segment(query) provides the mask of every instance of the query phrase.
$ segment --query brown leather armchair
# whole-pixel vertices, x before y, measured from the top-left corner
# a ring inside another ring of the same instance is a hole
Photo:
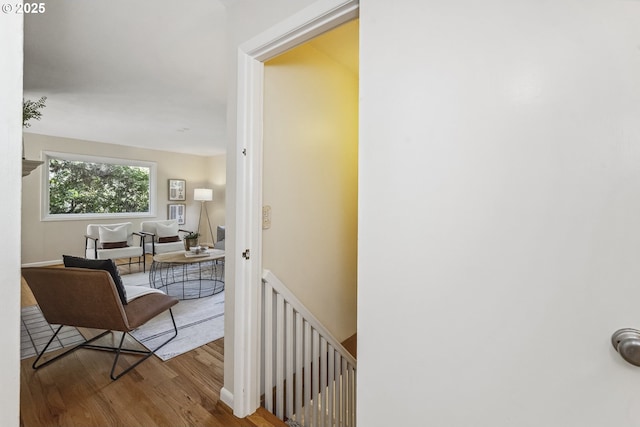
[[[60,326],[42,351],[38,355],[32,366],[37,369],[63,357],[80,348],[112,351],[116,353],[110,375],[111,379],[116,380],[152,355],[160,348],[177,336],[177,329],[171,308],[180,301],[176,298],[159,293],[146,294],[123,305],[110,273],[106,271],[81,268],[43,268],[22,268],[22,274],[34,295],[47,322]],[[167,310],[171,316],[175,332],[169,339],[153,350],[125,349],[123,345],[126,334]],[[105,330],[102,334],[88,340],[38,365],[41,358],[60,330],[64,325]],[[116,375],[115,371],[121,352],[138,354],[143,357]],[[112,331],[122,331],[118,348],[92,344]]]

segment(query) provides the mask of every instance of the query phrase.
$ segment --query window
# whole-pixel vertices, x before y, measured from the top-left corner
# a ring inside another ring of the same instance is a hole
[[[65,153],[45,152],[43,180],[43,220],[85,219],[123,217],[144,217],[155,216],[156,165],[152,162],[89,156]]]

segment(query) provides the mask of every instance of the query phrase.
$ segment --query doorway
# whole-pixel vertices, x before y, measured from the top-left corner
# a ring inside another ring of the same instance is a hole
[[[232,383],[233,391],[226,389],[228,382],[225,378],[225,386],[221,393],[221,399],[234,408],[234,414],[241,417],[252,413],[259,405],[260,362],[259,351],[260,345],[259,296],[262,273],[262,218],[263,196],[262,192],[263,106],[264,62],[274,58],[292,48],[358,17],[358,4],[356,0],[328,1],[319,2],[241,46],[238,57],[238,108],[236,146],[230,160],[235,159],[235,185],[231,197],[235,199],[231,248],[238,258],[231,261],[230,268],[235,289],[233,308],[234,313],[232,350],[225,354],[225,361],[231,358],[233,367]]]
[[[277,276],[335,337],[341,343],[356,332],[357,235],[358,113],[358,20],[353,20],[288,51],[265,63],[264,78],[263,175],[262,187],[264,210],[262,246],[262,267]]]

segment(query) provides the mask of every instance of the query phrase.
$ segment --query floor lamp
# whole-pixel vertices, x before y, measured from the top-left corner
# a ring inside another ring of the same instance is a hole
[[[213,239],[214,239],[208,211],[206,206],[206,202],[213,200],[213,190],[204,188],[195,188],[194,191],[194,201],[201,201],[201,206],[199,219],[198,224],[198,232],[200,231],[200,227],[203,209],[205,213],[209,227],[210,233],[212,239],[211,243],[212,247],[214,242]]]

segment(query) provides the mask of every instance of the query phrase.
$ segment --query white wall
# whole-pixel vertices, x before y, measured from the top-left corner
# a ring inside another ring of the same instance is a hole
[[[362,0],[360,15],[360,135],[358,349],[358,424],[369,427],[409,424],[452,427],[485,426],[640,426],[640,369],[624,363],[610,345],[610,335],[620,327],[640,327],[640,2],[599,0],[426,2],[419,0],[392,2]]]
[[[271,207],[271,227],[263,231],[263,268],[271,270],[340,342],[356,333],[357,227],[357,176],[358,76],[310,43],[306,43],[266,63],[264,74],[263,204]],[[351,53],[357,57],[357,50]]]
[[[2,147],[0,159],[0,186],[4,205],[12,209],[3,209],[2,218],[4,243],[0,252],[0,267],[2,282],[2,308],[0,312],[0,340],[2,347],[0,354],[0,385],[0,426],[19,426],[19,363],[20,285],[20,255],[18,250],[20,243],[21,144],[22,68],[23,21],[21,14],[3,14],[0,18],[0,50],[3,59],[0,63],[0,85],[2,92],[0,99],[0,143]]]
[[[197,230],[201,204],[193,200],[193,189],[201,187],[214,188],[214,201],[208,203],[209,214],[214,232],[216,226],[224,224],[225,174],[225,155],[207,157],[109,144],[43,135],[24,133],[25,155],[30,159],[43,159],[43,151],[51,151],[157,162],[157,192],[156,217],[130,218],[71,221],[41,221],[41,199],[42,173],[46,172],[42,166],[23,179],[22,211],[22,264],[31,264],[60,262],[63,254],[84,256],[86,224],[131,221],[134,225],[134,229],[139,230],[142,221],[167,219],[168,215],[168,199],[168,179],[177,178],[186,180],[186,201],[177,203],[186,203],[186,223],[180,227],[187,230]],[[202,218],[201,231],[206,230],[206,218]]]
[[[216,227],[219,225],[225,225],[226,221],[225,213],[226,211],[226,155],[207,157],[206,173],[207,175],[207,188],[213,188],[213,201],[208,203],[207,207],[215,239],[216,235]]]

